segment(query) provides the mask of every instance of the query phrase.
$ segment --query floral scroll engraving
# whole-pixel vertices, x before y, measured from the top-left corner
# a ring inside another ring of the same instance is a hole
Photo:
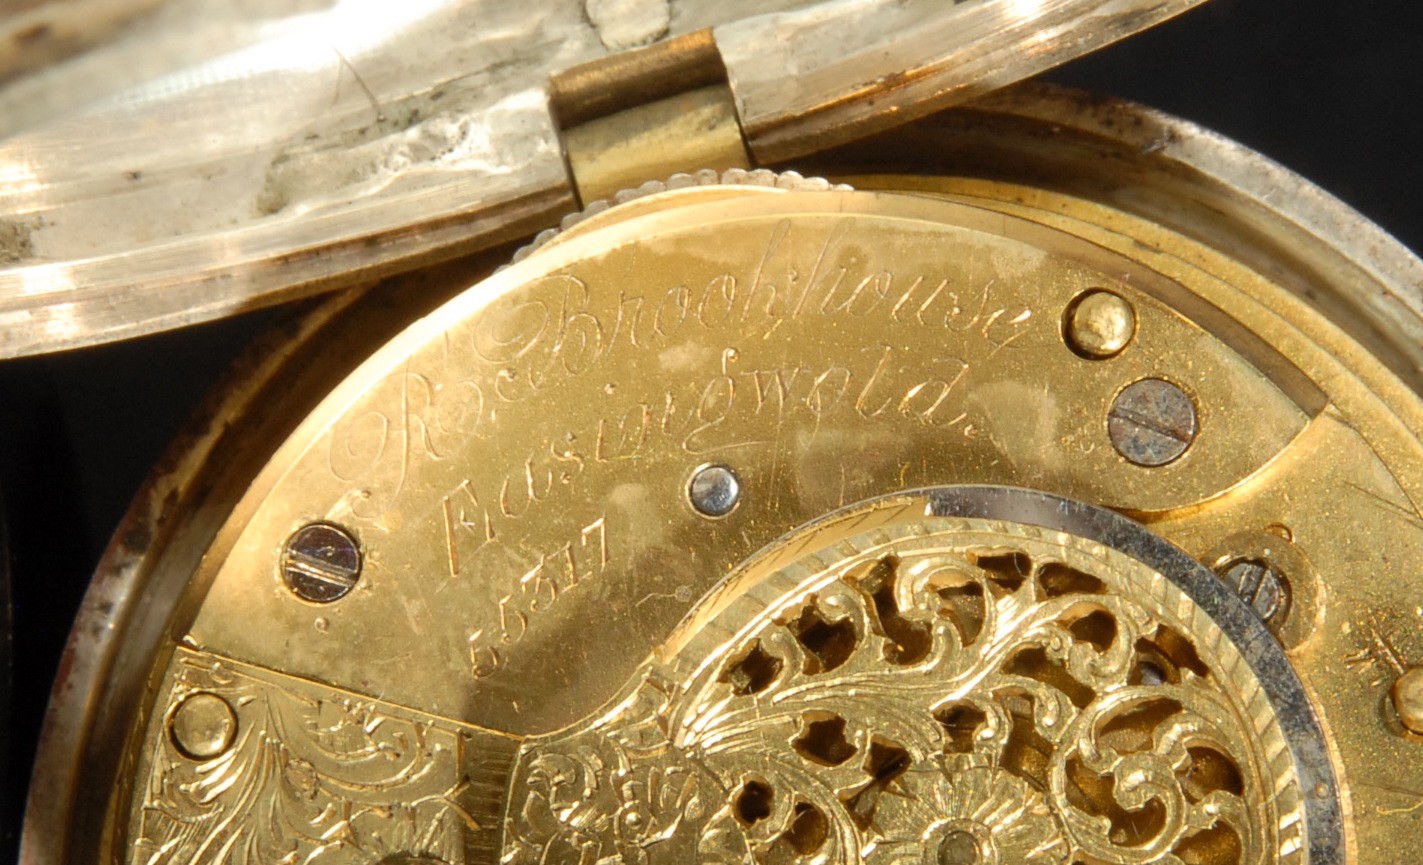
[[[185,755],[165,731],[151,737],[143,759],[149,764],[130,828],[129,863],[251,863],[440,862],[450,864],[493,861],[497,854],[499,824],[485,815],[497,814],[504,797],[516,743],[499,735],[436,719],[246,665],[181,650],[167,681],[169,716],[190,694],[215,694],[232,707],[236,730],[229,748],[204,760]]]
[[[1152,571],[1114,551],[1026,527],[999,524],[927,533],[906,532],[802,559],[725,594],[691,625],[667,657],[651,659],[613,707],[578,727],[523,747],[515,772],[503,843],[505,865],[722,862],[924,863],[931,865],[1090,863],[1269,863],[1301,861],[1300,799],[1277,723],[1238,652],[1180,590]]]

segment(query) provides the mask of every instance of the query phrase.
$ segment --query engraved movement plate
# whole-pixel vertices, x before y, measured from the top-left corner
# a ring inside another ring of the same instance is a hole
[[[943,517],[966,496],[976,512],[1010,514],[1025,504],[1061,509],[1048,518],[1112,515],[1024,490],[951,488],[943,504],[923,495],[897,497],[852,510],[785,541],[806,551],[776,568],[755,560],[712,594],[609,708],[567,732],[529,742],[521,749],[506,820],[504,861],[816,861],[854,863],[1281,862],[1336,861],[1341,847],[1335,789],[1319,730],[1280,650],[1251,642],[1264,627],[1233,597],[1215,620],[1206,608],[1223,606],[1217,580],[1181,553],[1160,558],[1170,576],[1119,549],[1053,528],[992,519]],[[1114,539],[1128,548],[1146,532],[1117,518]],[[1302,783],[1315,801],[1307,818]],[[764,556],[779,563],[789,557],[774,549]]]
[[[126,758],[135,780],[112,796],[112,857],[132,862],[751,863],[1322,863],[1368,861],[1380,838],[1411,831],[1376,778],[1411,759],[1409,734],[1378,720],[1394,660],[1423,655],[1402,621],[1369,617],[1423,561],[1417,508],[1423,407],[1374,358],[1263,276],[1186,238],[1095,204],[1004,184],[877,178],[879,190],[715,186],[652,194],[586,218],[408,328],[328,395],[255,478],[202,559],[173,620]]]

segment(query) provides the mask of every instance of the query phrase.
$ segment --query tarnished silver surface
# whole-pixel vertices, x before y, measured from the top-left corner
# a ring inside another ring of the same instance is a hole
[[[65,114],[0,145],[0,233],[0,261],[14,265],[0,274],[0,356],[18,355],[138,334],[220,316],[348,281],[364,270],[469,242],[497,231],[511,216],[533,226],[571,205],[562,159],[541,87],[551,65],[574,65],[603,51],[599,37],[576,3],[546,4],[531,14],[524,4],[491,2],[390,4],[344,2],[270,21],[262,38]],[[101,67],[123,69],[148,46],[174,35],[162,30],[99,49]],[[194,4],[170,29],[202,17],[204,4]],[[46,73],[58,90],[69,83],[63,67]],[[83,88],[84,56],[68,63]]]
[[[27,128],[0,144],[0,357],[24,355],[129,337],[232,314],[497,243],[545,226],[574,203],[545,87],[552,73],[677,34],[713,27],[753,150],[763,160],[800,153],[983,93],[1150,25],[1200,0],[983,0],[949,3],[657,0],[520,2],[516,0],[423,0],[395,4],[369,0],[297,0],[252,4],[220,0],[177,0],[99,46],[0,91],[0,131]]]
[[[907,3],[896,0],[840,0],[792,13],[756,16],[717,28],[717,37],[737,101],[740,118],[753,156],[763,162],[783,160],[874,132],[990,92],[1103,46],[1196,6],[1201,0],[1012,0],[1008,2]]]

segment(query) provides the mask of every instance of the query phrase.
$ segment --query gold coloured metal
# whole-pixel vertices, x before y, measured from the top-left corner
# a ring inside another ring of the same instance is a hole
[[[395,335],[405,321],[431,309],[490,270],[493,263],[475,258],[409,279],[337,296],[307,310],[257,340],[162,460],[135,501],[101,567],[79,615],[84,624],[71,635],[50,707],[28,800],[22,862],[113,862],[112,840],[103,831],[114,785],[128,786],[119,769],[137,711],[147,705],[148,681],[156,653],[165,650],[164,622],[176,601],[188,592],[191,575],[213,535],[262,463],[335,382],[350,372],[361,358]]]
[[[611,210],[581,224],[407,335],[410,354],[356,386],[343,411],[290,440],[209,556],[207,596],[183,632],[194,646],[348,688],[360,683],[394,702],[521,734],[557,729],[607,699],[599,678],[629,674],[649,647],[594,633],[585,638],[587,657],[544,646],[543,630],[602,606],[605,593],[646,599],[637,614],[649,634],[675,623],[687,608],[663,597],[686,583],[695,596],[709,588],[664,561],[706,544],[707,576],[719,575],[791,528],[848,502],[893,489],[954,481],[1013,483],[1029,464],[1036,484],[1086,500],[1151,512],[1190,508],[1257,473],[1306,427],[1318,403],[1296,401],[1270,377],[1139,289],[1140,332],[1158,337],[1160,353],[1131,352],[1111,366],[1081,360],[1062,344],[1056,325],[1069,300],[1114,270],[1147,287],[1161,277],[1100,253],[1064,234],[1019,221],[1013,238],[999,234],[1004,215],[945,201],[881,194],[711,190],[668,194],[626,214]],[[1165,365],[1179,366],[1208,413],[1187,458],[1117,480],[1124,466],[1107,439],[1105,419],[1119,389]],[[313,519],[344,525],[360,535],[366,555],[360,584],[330,612],[331,631],[322,634],[272,575],[283,538]],[[670,523],[661,510],[677,505],[692,468],[733,453],[746,498],[715,544],[699,523]],[[536,673],[568,681],[555,691],[528,693],[521,682]],[[384,596],[420,598],[409,616],[392,619]],[[795,460],[796,492],[786,490],[781,460]],[[345,651],[357,633],[368,654]],[[444,687],[473,676],[475,689]],[[1228,415],[1236,435],[1216,433]]]
[[[526,742],[518,756],[506,818],[504,863],[623,858],[645,851],[649,861],[1005,862],[1036,863],[1157,861],[1172,854],[1196,862],[1306,861],[1302,796],[1277,715],[1238,649],[1176,585],[1133,558],[1066,533],[1001,521],[926,518],[923,500],[903,496],[840,516],[752,562],[711,597],[632,678],[608,709],[565,732]]]
[[[723,85],[698,89],[594,119],[565,131],[563,139],[572,179],[581,202],[609,199],[617,192],[637,186],[648,178],[669,176],[682,166],[694,165],[718,171],[751,167],[730,92]]]
[[[208,759],[219,756],[230,747],[236,735],[237,719],[230,705],[223,699],[211,693],[199,692],[188,695],[175,705],[170,722],[170,730],[173,746],[182,754],[193,759]]]
[[[1103,359],[1116,355],[1127,347],[1135,333],[1136,327],[1135,313],[1130,304],[1116,293],[1104,290],[1092,290],[1076,299],[1069,309],[1066,321],[1066,337],[1075,350],[1087,357]]]
[[[1414,667],[1403,673],[1394,684],[1392,691],[1393,704],[1404,726],[1414,733],[1423,734],[1423,669]]]
[[[106,650],[80,657],[32,804],[26,862],[737,862],[1386,863],[1423,843],[1410,771],[1422,761],[1413,669],[1422,663],[1423,410],[1412,318],[1371,313],[1391,246],[1334,248],[1249,196],[1242,174],[1164,168],[1130,135],[1158,135],[1160,118],[1137,109],[1135,124],[1056,92],[1028,89],[904,133],[964,175],[839,174],[859,191],[763,174],[680,178],[609,209],[599,206],[422,318],[438,299],[490,272],[491,262],[393,283],[292,337],[287,360],[257,368],[272,403],[242,388],[148,505],[157,537],[114,561],[84,621],[117,602],[121,627]],[[1097,190],[1092,169],[1133,178],[1130,197]],[[1103,320],[1074,322],[1093,292],[1116,296]],[[346,536],[351,548],[295,544],[313,526]],[[302,597],[292,573],[340,586],[333,598]],[[57,787],[75,767],[115,784]],[[1144,382],[1172,402],[1122,402]],[[32,832],[50,814],[73,833]],[[875,142],[843,164],[874,166]]]
[[[612,115],[673,96],[716,85],[726,86],[727,73],[711,30],[703,29],[605,56],[553,74],[548,83],[549,104],[559,128],[566,130],[598,118]]]
[[[136,730],[134,787],[115,796],[120,857],[147,862],[156,851],[251,850],[249,859],[420,855],[443,861],[889,861],[931,853],[945,861],[1377,862],[1414,829],[1394,817],[1399,794],[1369,780],[1416,758],[1413,738],[1378,715],[1394,661],[1420,652],[1390,600],[1413,572],[1412,499],[1421,486],[1423,405],[1373,358],[1280,287],[1194,240],[1099,204],[997,182],[876,177],[856,181],[874,191],[707,186],[654,194],[586,218],[403,333],[336,389],[272,457],[207,551],[158,658],[156,701]],[[921,497],[876,499],[899,490],[967,484],[1048,498],[1058,514],[1109,507],[1135,518],[1128,533],[1191,564],[1187,580],[1111,533],[1094,535],[1018,512],[955,516]],[[1167,380],[1191,398],[1191,446],[1159,465],[1122,458],[1108,429],[1114,406],[1136,383]],[[280,576],[286,540],[309,524],[339,525],[361,540],[361,577],[345,596],[317,607],[294,596]],[[208,773],[175,759],[161,720],[194,691],[218,693],[240,708],[236,758]],[[1135,311],[1132,345],[1106,362],[1081,356],[1063,337],[1073,302],[1106,284]],[[734,467],[740,499],[716,521],[699,515],[691,479],[711,465]],[[263,802],[291,831],[272,831],[253,816]],[[1397,570],[1379,570],[1368,549],[1388,549]],[[204,801],[199,776],[223,791]]]
[[[1245,599],[1286,648],[1293,648],[1309,638],[1319,626],[1324,589],[1318,572],[1293,542],[1292,533],[1283,525],[1271,525],[1260,531],[1248,530],[1232,534],[1222,539],[1214,552],[1203,556],[1202,561],[1212,567],[1222,580]]]
[[[513,740],[404,711],[270,671],[179,650],[163,688],[178,713],[198,699],[237,707],[238,735],[231,750],[192,752],[166,739],[151,740],[140,757],[139,774],[150,782],[139,787],[127,861],[221,861],[224,855],[246,862],[278,862],[301,850],[305,859],[328,849],[337,861],[380,861],[384,854],[418,853],[449,863],[493,860],[498,827],[483,817],[503,799],[501,766],[512,757]]]

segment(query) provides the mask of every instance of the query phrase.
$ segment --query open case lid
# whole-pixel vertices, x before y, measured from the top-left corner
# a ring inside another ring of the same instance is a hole
[[[287,0],[256,4],[234,0],[127,0],[94,8],[28,1],[0,27],[10,49],[0,60],[0,155],[0,359],[84,346],[200,322],[351,284],[529,234],[576,206],[549,92],[550,77],[619,53],[683,37],[710,44],[723,66],[747,150],[755,164],[773,164],[893,126],[1034,75],[1185,11],[1202,0],[984,0],[904,4],[898,0],[546,2],[515,0]],[[52,63],[68,47],[85,49]]]

